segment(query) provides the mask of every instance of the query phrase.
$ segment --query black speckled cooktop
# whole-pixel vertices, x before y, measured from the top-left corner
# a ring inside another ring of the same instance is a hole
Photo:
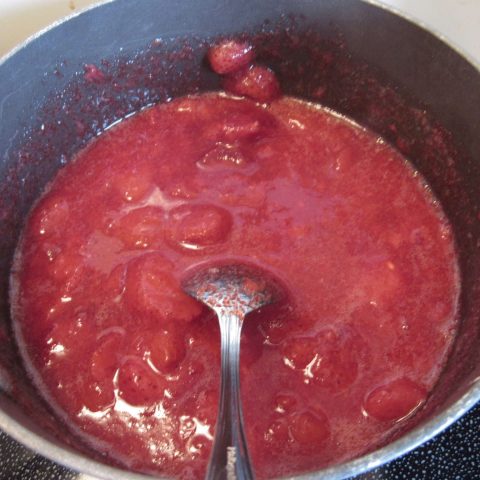
[[[369,473],[355,477],[355,480],[469,480],[480,479],[480,404],[473,410],[442,434],[409,454]],[[22,446],[0,431],[0,480],[80,480],[80,476],[73,472],[49,461]]]

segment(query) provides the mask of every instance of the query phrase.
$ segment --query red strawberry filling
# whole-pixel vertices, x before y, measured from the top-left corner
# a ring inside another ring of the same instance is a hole
[[[213,313],[183,292],[180,282],[186,271],[201,264],[234,258],[254,262],[283,279],[289,294],[286,300],[254,312],[245,320],[241,352],[241,384],[246,430],[256,474],[260,478],[294,475],[358,456],[381,443],[424,404],[439,375],[455,333],[458,280],[451,230],[433,197],[402,156],[372,134],[317,106],[282,96],[274,73],[262,66],[249,66],[254,54],[249,46],[231,42],[209,52],[213,68],[225,74],[224,84],[230,92],[256,100],[213,94],[186,97],[142,112],[103,134],[66,166],[33,209],[25,229],[14,267],[12,298],[17,332],[36,374],[38,386],[96,450],[138,470],[182,478],[204,477],[213,437],[218,400],[220,358],[219,327]],[[254,292],[259,286],[251,282],[244,287]]]

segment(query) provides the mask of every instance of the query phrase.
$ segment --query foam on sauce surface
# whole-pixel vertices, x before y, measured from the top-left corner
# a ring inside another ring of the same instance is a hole
[[[268,306],[246,318],[242,339],[241,384],[247,434],[256,473],[261,477],[296,473],[350,459],[382,443],[395,428],[423,404],[438,377],[455,334],[458,291],[458,275],[451,229],[423,180],[398,153],[375,136],[334,113],[286,96],[266,106],[220,94],[206,94],[181,99],[146,110],[112,128],[78,154],[59,174],[32,211],[17,253],[12,280],[12,301],[17,338],[30,371],[42,393],[78,435],[130,468],[190,478],[203,476],[211,445],[218,401],[220,346],[217,322],[212,313],[182,292],[178,283],[186,269],[201,263],[235,257],[257,263],[286,282],[292,302]]]

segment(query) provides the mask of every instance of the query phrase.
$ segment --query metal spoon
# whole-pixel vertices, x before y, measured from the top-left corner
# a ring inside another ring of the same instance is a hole
[[[183,288],[188,294],[202,302],[215,311],[219,319],[221,338],[221,381],[220,400],[216,423],[214,443],[207,471],[206,478],[212,480],[234,479],[245,480],[254,478],[244,431],[240,394],[239,377],[240,344],[241,330],[244,318],[249,313],[263,306],[277,301],[283,293],[277,282],[268,274],[257,267],[236,263],[219,265],[198,270],[187,278],[183,283]]]

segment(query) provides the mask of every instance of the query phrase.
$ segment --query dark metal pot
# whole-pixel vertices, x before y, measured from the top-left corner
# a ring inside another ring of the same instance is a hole
[[[357,0],[213,0],[176,2],[164,0],[117,0],[102,4],[55,26],[17,49],[0,64],[0,367],[0,427],[17,440],[50,459],[87,474],[106,479],[146,478],[111,466],[74,440],[37,396],[23,370],[9,327],[8,278],[14,248],[25,217],[32,203],[58,168],[70,160],[73,153],[99,131],[132,111],[173,96],[218,87],[217,80],[202,63],[206,38],[247,32],[255,41],[261,60],[271,65],[278,73],[285,92],[320,101],[381,133],[404,153],[427,178],[454,226],[462,275],[461,326],[451,357],[434,393],[406,429],[397,431],[388,445],[355,460],[303,477],[342,478],[366,471],[411,450],[453,423],[480,399],[480,342],[479,329],[480,293],[480,73],[469,62],[430,33],[373,3]],[[95,64],[102,73],[85,65]]]

